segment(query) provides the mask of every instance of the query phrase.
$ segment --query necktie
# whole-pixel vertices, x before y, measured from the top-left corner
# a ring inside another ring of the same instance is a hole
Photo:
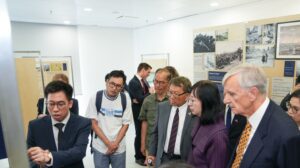
[[[240,139],[239,142],[237,149],[235,158],[233,163],[231,167],[232,168],[239,168],[240,166],[241,161],[243,158],[243,156],[245,152],[246,146],[248,142],[250,135],[251,130],[251,126],[249,122],[248,121],[243,131]]]
[[[58,142],[57,140],[58,144],[57,143],[58,147],[58,150],[61,150],[61,146],[62,142],[63,138],[62,140],[63,132],[62,130],[65,124],[61,123],[57,123],[56,122],[55,127],[57,127],[59,131],[58,134]]]
[[[143,91],[144,95],[145,94],[149,92],[149,89],[145,81],[143,80],[145,79],[141,79]]]
[[[172,127],[171,131],[170,140],[169,138],[168,152],[169,154],[173,154],[174,153],[174,149],[177,135],[178,128],[179,118],[179,110],[177,107],[176,111],[175,115],[174,115]]]
[[[229,107],[227,111],[226,118],[226,126],[229,131],[231,124],[231,108]]]

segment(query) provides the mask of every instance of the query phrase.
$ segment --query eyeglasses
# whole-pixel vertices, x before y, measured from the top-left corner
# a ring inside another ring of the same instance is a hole
[[[291,105],[290,102],[287,102],[286,105],[288,109],[289,112],[291,110],[292,113],[295,114],[300,110],[299,108]]]
[[[52,102],[47,102],[46,104],[49,109],[54,109],[54,108],[56,105],[59,110],[60,110],[64,108],[65,108],[66,104],[64,101],[53,102],[51,101]]]
[[[193,104],[196,100],[195,98],[189,97],[187,100],[188,105],[189,104]]]
[[[153,83],[156,84],[160,85],[164,85],[168,82],[164,81],[153,80]]]
[[[123,85],[117,84],[113,82],[108,82],[109,87],[118,89],[119,90],[123,88]]]
[[[174,96],[176,98],[177,98],[185,94],[186,94],[186,92],[180,93],[182,94],[174,93],[169,91],[168,93],[167,91],[167,94],[169,97]]]

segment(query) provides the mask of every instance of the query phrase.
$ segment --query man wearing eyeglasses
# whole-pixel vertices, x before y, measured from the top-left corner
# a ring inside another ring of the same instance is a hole
[[[153,128],[155,124],[156,113],[158,103],[169,100],[168,99],[167,93],[169,86],[169,82],[171,79],[171,73],[166,69],[160,69],[156,71],[155,77],[153,82],[154,84],[155,93],[152,94],[146,97],[143,103],[139,117],[140,118],[138,119],[142,121],[141,136],[141,151],[144,156],[147,156],[147,151],[149,151],[149,144],[151,137],[150,135],[153,130]]]
[[[28,131],[27,139],[28,151],[27,150],[31,163],[31,167],[49,167],[72,168],[83,168],[84,166],[82,160],[85,156],[88,139],[91,127],[91,122],[90,120],[77,115],[72,114],[69,110],[72,106],[72,96],[73,90],[70,85],[60,81],[53,81],[48,84],[45,89],[45,95],[47,99],[47,103],[46,103],[50,116],[43,117],[43,118],[30,121]]]
[[[137,69],[137,74],[135,74],[133,78],[130,81],[128,85],[129,93],[132,100],[132,109],[135,128],[136,135],[134,143],[135,151],[135,157],[136,163],[140,165],[145,166],[144,164],[145,156],[142,154],[140,150],[141,146],[141,122],[138,118],[140,113],[141,107],[145,98],[149,95],[150,95],[149,90],[150,86],[147,82],[147,78],[150,74],[152,68],[149,64],[145,63],[140,63]]]
[[[105,77],[106,81],[106,89],[102,91],[101,108],[97,109],[96,104],[98,103],[97,94],[93,95],[90,100],[86,112],[86,116],[92,119],[92,128],[95,134],[92,143],[94,155],[94,163],[96,168],[107,168],[111,165],[112,168],[125,168],[126,164],[126,147],[125,136],[132,119],[131,102],[129,96],[125,93],[126,103],[126,107],[127,108],[123,109],[122,98],[121,92],[126,81],[126,77],[123,71],[119,70],[112,71]]]
[[[190,110],[188,109],[187,100],[190,94],[191,88],[191,84],[190,80],[182,76],[174,78],[170,81],[170,85],[168,93],[169,101],[165,102],[159,103],[157,109],[157,114],[156,123],[153,131],[151,134],[151,139],[150,143],[148,161],[153,162],[155,160],[155,167],[159,167],[160,165],[169,161],[176,160],[182,160],[186,161],[192,146],[191,133],[194,121],[194,118],[192,118]]]
[[[300,90],[297,90],[293,92],[290,97],[290,101],[287,102],[288,115],[292,117],[292,118],[296,123],[298,125],[299,131],[300,129]]]

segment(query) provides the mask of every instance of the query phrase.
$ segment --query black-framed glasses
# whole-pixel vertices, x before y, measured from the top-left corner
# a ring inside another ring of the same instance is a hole
[[[169,97],[174,96],[176,98],[181,96],[187,93],[187,92],[180,93],[180,94],[168,91],[167,94]]]
[[[153,83],[156,84],[160,85],[164,85],[169,82],[163,81],[153,80]]]
[[[59,110],[60,110],[64,108],[65,108],[66,104],[66,102],[62,101],[55,102],[51,101],[49,102],[46,103],[46,104],[49,109],[54,109],[54,108],[56,105]]]
[[[299,107],[292,106],[290,102],[288,102],[290,101],[286,102],[286,106],[288,109],[288,111],[292,110],[290,111],[294,114],[298,113],[298,112],[300,109]]]
[[[117,84],[113,82],[108,82],[109,87],[118,89],[119,90],[123,88],[123,85]]]

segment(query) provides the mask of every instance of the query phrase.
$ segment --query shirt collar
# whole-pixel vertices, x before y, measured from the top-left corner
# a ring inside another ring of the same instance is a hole
[[[157,93],[154,93],[155,99],[157,102],[161,102],[165,100],[168,100],[168,97],[166,93],[165,97],[160,101],[157,97]]]
[[[142,77],[137,74],[135,75],[139,80],[140,82],[142,78]]]
[[[70,117],[70,113],[69,111],[67,116],[63,121],[59,122],[54,119],[51,117],[52,124],[53,126],[57,123],[64,123],[62,124],[66,125]]]
[[[173,106],[173,108],[176,108],[174,109],[178,108],[180,113],[180,111],[186,111],[188,104],[186,101],[184,104],[179,107],[177,106]]]
[[[248,116],[248,120],[252,128],[252,129],[256,130],[260,122],[263,117],[270,102],[270,99],[267,97],[261,106],[249,117]]]

